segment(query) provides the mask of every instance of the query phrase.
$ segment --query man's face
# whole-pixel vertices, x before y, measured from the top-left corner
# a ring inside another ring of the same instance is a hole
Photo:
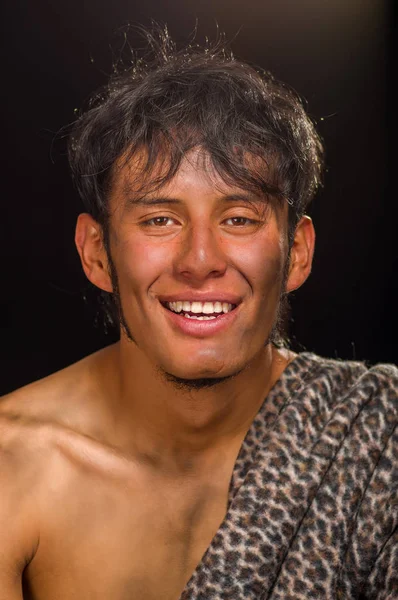
[[[183,161],[177,174],[170,183],[140,199],[132,191],[137,173],[133,164],[126,165],[117,172],[110,200],[110,253],[117,280],[124,320],[137,346],[156,367],[179,378],[187,379],[225,377],[239,372],[264,348],[277,317],[288,251],[287,242],[287,210],[267,204],[260,198],[239,188],[226,185],[198,152],[191,152]]]

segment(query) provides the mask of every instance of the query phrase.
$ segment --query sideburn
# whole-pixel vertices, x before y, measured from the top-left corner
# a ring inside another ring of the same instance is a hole
[[[130,341],[137,345],[135,340],[126,321],[121,302],[118,279],[116,269],[110,253],[109,235],[108,220],[106,219],[103,228],[103,242],[107,257],[108,266],[108,270],[111,281],[113,292],[109,293],[104,291],[101,292],[102,298],[102,304],[105,314],[106,322],[110,323],[116,328],[121,327]]]
[[[291,251],[291,245],[289,242],[289,248],[284,267],[282,280],[281,291],[276,318],[269,337],[265,345],[266,345],[270,342],[275,346],[279,348],[289,346],[288,327],[291,311],[288,294],[286,291],[286,287],[289,274]]]

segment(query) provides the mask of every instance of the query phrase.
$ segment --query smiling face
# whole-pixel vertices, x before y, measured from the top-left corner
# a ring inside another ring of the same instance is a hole
[[[284,283],[288,291],[300,285],[310,271],[299,273],[296,265],[303,263],[296,238],[292,250],[293,262],[288,270],[287,206],[279,207],[239,188],[226,185],[198,151],[193,151],[183,161],[176,175],[170,182],[154,192],[139,198],[132,191],[137,174],[133,164],[126,164],[117,172],[110,200],[109,247],[124,319],[137,347],[154,366],[176,377],[186,379],[227,377],[241,371],[264,349],[276,320]],[[86,274],[93,283],[107,291],[113,291],[105,250],[100,242],[98,226],[88,215],[81,215],[77,227],[76,240]],[[122,338],[127,336],[122,328]]]

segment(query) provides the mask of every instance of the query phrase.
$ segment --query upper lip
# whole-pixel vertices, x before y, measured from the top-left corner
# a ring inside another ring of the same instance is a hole
[[[204,293],[194,292],[184,292],[186,293],[181,293],[162,295],[158,296],[161,303],[176,302],[180,301],[197,302],[203,303],[208,302],[214,303],[218,301],[228,303],[233,305],[237,305],[241,303],[241,299],[238,295],[222,292],[208,292]]]

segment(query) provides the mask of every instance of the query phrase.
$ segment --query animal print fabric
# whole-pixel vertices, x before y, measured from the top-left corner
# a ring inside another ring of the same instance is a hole
[[[297,600],[320,599],[397,600],[398,593],[398,369],[391,365],[379,365],[369,369],[362,363],[324,359],[310,353],[302,353],[290,363],[266,399],[245,437],[232,475],[227,514],[204,556],[182,593],[180,600]]]

